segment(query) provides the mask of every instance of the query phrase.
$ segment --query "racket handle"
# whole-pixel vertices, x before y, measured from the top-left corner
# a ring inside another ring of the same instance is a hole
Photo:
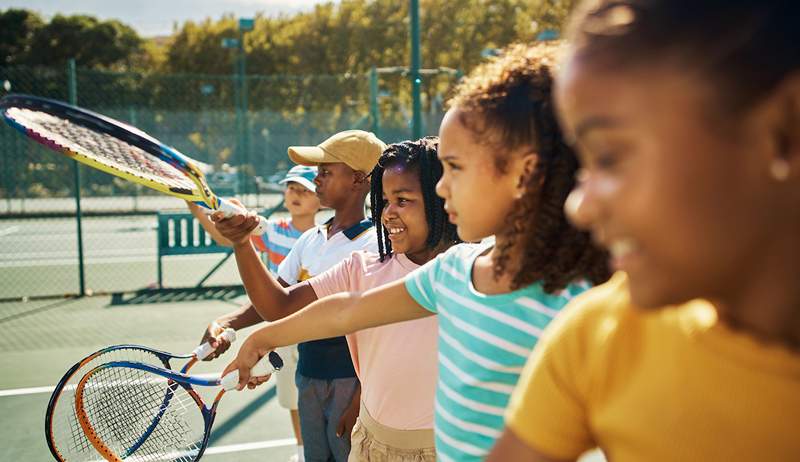
[[[203,360],[215,350],[215,348],[211,346],[211,342],[205,342],[194,349],[193,353],[198,360]],[[228,341],[229,343],[233,343],[236,339],[236,334],[235,330],[231,328],[226,328],[222,333],[219,338],[222,340]]]
[[[225,217],[228,217],[239,214],[246,214],[247,210],[229,201],[219,198],[219,207],[214,211],[221,211]],[[251,234],[256,235],[261,235],[267,230],[267,219],[264,217],[259,215],[259,224],[252,230]]]
[[[279,370],[283,367],[283,360],[276,352],[272,351],[268,354],[261,358],[251,370],[251,376],[265,376]],[[234,370],[221,378],[220,385],[227,391],[236,389],[239,382],[239,370]]]

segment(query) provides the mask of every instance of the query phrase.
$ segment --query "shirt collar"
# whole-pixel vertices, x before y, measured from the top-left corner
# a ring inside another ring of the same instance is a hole
[[[342,232],[348,239],[352,241],[357,238],[367,230],[373,226],[372,219],[367,218],[342,231]],[[333,218],[331,218],[321,226],[318,228],[318,232],[326,232],[333,221]]]

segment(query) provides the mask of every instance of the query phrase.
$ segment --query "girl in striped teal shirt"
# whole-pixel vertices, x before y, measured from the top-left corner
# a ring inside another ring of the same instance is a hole
[[[438,371],[435,424],[437,457],[444,461],[475,461],[484,459],[502,430],[504,410],[525,363],[542,330],[572,297],[609,277],[605,254],[593,246],[588,236],[572,227],[564,218],[563,204],[575,181],[578,165],[575,155],[562,138],[553,113],[551,94],[551,72],[558,47],[549,45],[511,47],[498,58],[476,69],[458,88],[440,128],[439,157],[445,169],[436,191],[445,201],[445,207],[462,241],[477,242],[494,235],[494,243],[456,245],[400,281],[361,293],[340,294],[324,298],[247,339],[234,362],[225,370],[240,369],[242,387],[249,381],[249,368],[272,347],[300,340],[329,337],[389,323],[439,314]],[[316,321],[303,323],[305,330],[279,328],[298,317],[311,317]],[[252,378],[251,385],[263,380]]]

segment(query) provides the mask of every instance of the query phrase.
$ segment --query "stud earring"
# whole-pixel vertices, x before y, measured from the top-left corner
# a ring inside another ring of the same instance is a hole
[[[781,158],[779,158],[772,161],[770,165],[770,173],[775,181],[782,182],[788,179],[790,172],[790,166],[788,160]]]

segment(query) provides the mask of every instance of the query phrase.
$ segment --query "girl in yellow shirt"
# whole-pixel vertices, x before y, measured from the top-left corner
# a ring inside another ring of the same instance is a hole
[[[800,460],[800,209],[800,26],[800,2],[792,0],[691,1],[667,0],[594,0],[576,11],[571,33],[571,46],[558,80],[557,101],[563,126],[580,151],[583,170],[566,206],[571,219],[610,250],[612,266],[621,272],[608,283],[581,296],[553,323],[535,349],[511,401],[504,433],[487,459],[494,462],[575,460],[583,451],[598,445],[612,461],[767,461]]]

